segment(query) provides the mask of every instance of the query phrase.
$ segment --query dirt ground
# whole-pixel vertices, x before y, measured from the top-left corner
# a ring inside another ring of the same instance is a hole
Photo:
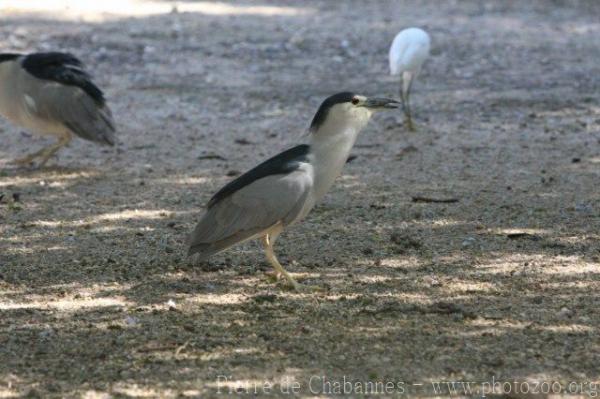
[[[389,396],[469,395],[438,381],[472,381],[480,394],[491,381],[552,384],[552,392],[593,397],[600,393],[600,191],[600,1],[306,1],[156,2],[130,0],[98,2],[90,10],[35,9],[33,0],[8,0],[9,7],[0,14],[0,44],[3,51],[68,50],[83,59],[106,93],[119,127],[120,146],[114,150],[77,139],[43,170],[16,169],[8,161],[50,143],[0,120],[0,363],[0,397],[222,397],[231,392],[254,396],[324,396],[341,392],[357,397],[373,383],[393,383]],[[398,83],[388,75],[387,50],[395,33],[407,26],[422,26],[432,34],[432,53],[412,94],[418,133],[404,130],[400,111],[375,116],[352,151],[356,155],[325,199],[303,222],[284,233],[276,248],[282,262],[303,283],[320,285],[325,291],[313,294],[292,292],[266,278],[269,267],[257,242],[244,244],[214,257],[207,265],[186,260],[184,242],[212,193],[238,173],[300,140],[319,104],[328,95],[347,89],[368,95],[397,96]],[[419,202],[417,196],[458,201],[446,203]],[[510,394],[525,389],[511,383]]]

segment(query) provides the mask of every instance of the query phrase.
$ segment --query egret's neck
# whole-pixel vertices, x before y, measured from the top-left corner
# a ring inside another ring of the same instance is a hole
[[[324,124],[317,132],[312,132],[310,146],[313,157],[314,181],[314,189],[316,201],[321,199],[333,183],[336,178],[340,175],[358,135],[367,122],[369,118],[365,116],[364,120],[356,120],[352,123],[332,124]]]

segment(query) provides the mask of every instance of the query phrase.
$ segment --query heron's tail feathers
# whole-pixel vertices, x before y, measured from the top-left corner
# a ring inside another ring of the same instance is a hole
[[[88,131],[92,141],[107,145],[114,146],[116,142],[115,132],[116,131],[114,122],[111,111],[106,105],[97,109],[94,117],[90,119],[90,126]]]
[[[187,256],[191,256],[195,254],[199,254],[198,261],[204,261],[213,255],[214,255],[228,248],[225,246],[216,245],[213,243],[208,244],[200,243],[201,244],[189,245]]]
[[[188,257],[199,253],[199,260],[202,261],[208,259],[209,257],[225,250],[236,244],[246,241],[255,237],[261,231],[257,230],[243,231],[215,242],[194,242],[195,234],[193,233],[189,241]]]
[[[114,146],[116,142],[116,138],[115,136],[116,130],[114,121],[110,109],[106,106],[99,110],[100,122],[100,127],[102,142],[111,146]]]
[[[79,103],[84,106],[80,115],[76,115],[66,118],[64,124],[74,133],[81,138],[106,145],[114,146],[116,142],[115,126],[110,109],[106,105],[99,107],[88,98],[85,98]]]

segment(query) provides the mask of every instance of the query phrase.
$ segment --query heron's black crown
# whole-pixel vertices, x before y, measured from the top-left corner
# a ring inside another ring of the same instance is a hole
[[[356,94],[351,92],[341,92],[331,96],[324,100],[314,117],[311,124],[310,129],[312,131],[318,129],[325,121],[330,110],[334,105],[338,104],[352,101]]]
[[[55,52],[32,53],[25,57],[22,63],[23,68],[29,73],[39,79],[57,82],[66,85],[79,87],[95,101],[100,106],[104,106],[105,102],[103,92],[93,83],[89,74],[83,70],[83,63],[73,55],[67,53]]]

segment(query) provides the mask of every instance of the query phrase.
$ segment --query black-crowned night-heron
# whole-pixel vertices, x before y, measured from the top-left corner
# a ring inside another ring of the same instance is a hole
[[[0,54],[0,114],[13,123],[41,135],[57,136],[58,142],[13,162],[23,165],[31,163],[37,157],[41,158],[39,166],[43,166],[53,154],[70,141],[74,135],[92,141],[108,145],[115,145],[115,129],[112,117],[101,90],[92,82],[89,74],[84,71],[82,63],[72,55],[58,52],[34,53],[28,55],[8,53]]]
[[[412,131],[414,130],[411,114],[409,97],[413,81],[418,77],[425,59],[428,57],[430,48],[430,37],[424,30],[417,28],[407,28],[398,33],[395,37],[389,51],[390,74],[395,76],[400,74],[401,78],[401,86],[400,93],[408,129]]]
[[[398,107],[399,103],[395,100],[383,98],[370,98],[347,92],[342,92],[327,98],[321,105],[311,123],[309,144],[298,145],[271,158],[232,181],[215,194],[209,202],[205,212],[189,239],[189,255],[198,253],[203,260],[238,243],[255,238],[262,239],[267,258],[279,276],[283,275],[295,289],[301,288],[294,279],[279,263],[274,253],[273,246],[280,233],[287,227],[303,218],[326,193],[342,170],[359,133],[375,111]]]

